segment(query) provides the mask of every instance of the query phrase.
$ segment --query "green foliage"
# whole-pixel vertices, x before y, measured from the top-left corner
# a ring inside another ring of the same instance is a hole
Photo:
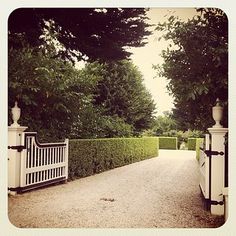
[[[69,179],[73,179],[99,173],[103,171],[118,167],[149,158],[158,156],[158,138],[154,137],[150,137],[148,138],[121,138],[99,139],[75,139],[69,140],[69,165],[68,169],[69,173]]]
[[[83,110],[81,110],[78,122],[74,123],[73,128],[71,132],[70,137],[74,139],[77,138],[98,138],[121,137],[128,137],[132,136],[133,128],[128,124],[124,122],[124,120],[115,115],[114,116],[110,116],[104,115],[104,114],[103,110],[99,107],[94,106],[93,104],[89,103],[86,107],[85,105]]]
[[[196,159],[199,160],[200,156],[200,148],[202,144],[204,141],[204,139],[202,138],[197,138],[196,141]]]
[[[184,143],[182,142],[186,143],[188,135],[188,132],[174,130],[170,130],[172,131],[166,132],[162,135],[164,135],[170,137],[177,137],[177,146],[179,150],[181,143]]]
[[[141,74],[131,62],[117,60],[127,58],[132,54],[126,51],[127,46],[139,47],[146,43],[142,40],[151,33],[145,29],[149,25],[144,22],[146,9],[131,9],[114,8],[100,9],[88,8],[74,9],[70,8],[66,9],[53,8],[47,9],[19,8],[10,15],[8,23],[9,49],[9,111],[17,99],[22,112],[20,123],[29,127],[29,130],[38,132],[41,141],[55,141],[66,138],[129,137],[133,135],[139,136],[142,130],[150,127],[155,106],[151,97],[142,82],[143,80]],[[79,71],[72,65],[79,59],[96,62],[86,64],[85,68]],[[11,123],[11,117],[9,113],[9,123]],[[102,65],[102,61],[108,62]]]
[[[188,150],[195,150],[196,152],[196,159],[199,160],[200,154],[200,148],[204,140],[203,138],[188,138]]]
[[[204,130],[212,125],[213,121],[211,114],[211,107],[215,105],[216,98],[219,97],[225,107],[224,120],[223,122],[226,127],[227,123],[228,112],[227,108],[228,104],[228,23],[227,16],[219,9],[199,9],[202,15],[184,22],[173,16],[169,21],[158,25],[157,30],[164,32],[164,39],[169,40],[172,47],[170,47],[162,53],[164,61],[164,65],[155,67],[158,71],[159,75],[165,77],[169,80],[168,89],[174,97],[175,101],[174,117],[177,122],[177,129],[195,129]]]
[[[188,138],[188,143],[187,141],[188,149],[189,150],[196,150],[196,145],[197,139],[195,138]]]
[[[53,37],[55,43],[59,45],[57,54],[62,58],[71,60],[80,59],[88,59],[91,61],[98,60],[107,61],[124,59],[130,56],[131,53],[126,50],[129,47],[139,47],[145,45],[146,36],[150,35],[148,28],[149,25],[145,22],[147,9],[141,8],[108,8],[104,9],[88,8],[19,8],[10,14],[8,25],[8,30],[10,38],[23,37],[32,47],[42,45],[45,40],[49,40],[45,32],[50,31],[49,37]],[[16,48],[20,46],[16,41],[10,41],[10,46]]]
[[[47,54],[42,49],[27,47],[20,49],[16,49],[10,48],[9,53],[9,69],[8,73],[9,79],[8,87],[9,103],[9,110],[14,104],[16,99],[19,103],[19,107],[22,109],[21,124],[29,127],[29,130],[39,132],[41,139],[46,141],[58,139],[64,139],[66,134],[70,134],[72,127],[78,120],[79,115],[91,100],[91,94],[96,85],[99,77],[87,81],[82,78],[77,70],[73,67],[71,63],[54,58]],[[9,124],[11,121],[10,112],[9,114]]]
[[[170,130],[175,130],[176,128],[176,124],[174,119],[173,118],[171,113],[169,112],[164,112],[164,115],[162,116],[158,116],[153,123],[152,130],[153,134],[157,136],[163,135],[163,133],[166,137],[165,133],[170,132],[172,131]],[[166,135],[169,136],[173,136],[171,135]]]
[[[105,116],[117,116],[121,119],[133,129],[133,134],[138,135],[142,131],[149,128],[153,122],[154,116],[155,105],[151,95],[147,90],[143,83],[143,78],[137,67],[133,65],[133,63],[125,60],[114,63],[107,63],[102,65],[103,69],[102,74],[98,74],[103,77],[98,83],[97,91],[95,92],[94,101],[94,105],[100,107],[104,112]],[[85,66],[84,72],[89,76],[90,73]]]
[[[190,138],[200,138],[204,136],[203,132],[199,130],[188,130],[187,133],[188,134],[187,137]]]
[[[155,106],[151,97],[142,83],[142,78],[136,67],[130,63],[125,61],[115,64],[111,67],[107,64],[101,64],[97,62],[92,63],[88,63],[84,69],[78,70],[70,63],[57,58],[52,58],[53,51],[42,49],[28,47],[17,49],[10,48],[9,53],[9,125],[11,122],[11,116],[10,109],[17,100],[22,111],[20,123],[29,127],[29,130],[38,132],[41,141],[54,141],[66,138],[83,138],[128,137],[139,134],[142,130],[149,127],[152,121]],[[107,88],[105,91],[101,88]]]
[[[194,130],[182,131],[171,130],[171,131],[163,133],[163,135],[170,137],[177,137],[178,143],[178,149],[179,149],[182,142],[186,143],[188,140],[188,138],[199,138],[203,136],[203,132],[198,130]]]
[[[162,149],[172,149],[176,150],[177,148],[177,137],[159,137],[159,148]]]

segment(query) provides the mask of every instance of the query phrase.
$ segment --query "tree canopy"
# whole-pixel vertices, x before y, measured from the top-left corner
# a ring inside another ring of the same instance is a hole
[[[143,77],[137,67],[132,64],[134,63],[125,60],[114,63],[109,63],[104,65],[103,79],[98,82],[98,88],[95,99],[95,104],[101,106],[105,110],[107,115],[114,116],[112,115],[117,115],[121,118],[127,123],[132,126],[134,130],[137,134],[141,131],[150,127],[154,118],[155,103],[151,95],[144,85],[143,82]]]
[[[61,58],[70,60],[81,59],[87,59],[91,61],[99,60],[104,61],[127,59],[131,53],[127,51],[127,47],[138,47],[146,45],[145,39],[150,33],[147,28],[149,25],[145,22],[147,9],[139,8],[104,8],[100,9],[90,8],[20,8],[12,12],[9,18],[8,24],[9,40],[9,46],[14,48],[22,46],[20,42],[25,41],[32,47],[41,45],[45,39],[44,35],[45,31],[49,31],[55,42],[59,43],[61,47],[58,47],[58,54]],[[21,39],[16,41],[16,38]]]
[[[94,62],[86,64],[85,68],[80,70],[76,69],[70,62],[66,62],[59,58],[53,58],[50,53],[45,53],[44,49],[33,48],[28,46],[28,47],[16,49],[12,48],[9,51],[9,111],[14,104],[15,100],[19,101],[19,106],[22,110],[22,114],[20,124],[29,127],[29,130],[38,132],[43,141],[53,141],[62,139],[66,137],[71,138],[126,137],[140,134],[142,130],[149,128],[151,122],[153,118],[155,106],[150,95],[142,83],[142,77],[139,71],[132,63],[125,60],[112,64]],[[9,125],[11,122],[11,113],[9,112]]]
[[[164,39],[172,41],[167,50],[163,51],[162,55],[165,63],[161,66],[156,66],[159,75],[166,77],[169,81],[168,89],[174,96],[175,107],[174,112],[174,117],[177,122],[178,128],[187,130],[188,128],[193,129],[198,129],[203,130],[212,125],[213,121],[211,111],[211,107],[215,105],[216,98],[220,99],[225,108],[224,119],[223,123],[227,126],[228,110],[228,23],[227,16],[220,9],[210,8],[196,10],[201,14],[185,22],[178,19],[177,17],[171,16],[167,22],[158,25],[157,30],[164,31]]]

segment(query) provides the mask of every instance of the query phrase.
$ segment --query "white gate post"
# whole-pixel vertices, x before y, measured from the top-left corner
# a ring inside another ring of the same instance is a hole
[[[16,149],[16,146],[20,146],[23,145],[22,141],[22,133],[28,128],[26,127],[21,126],[16,122],[19,120],[20,116],[20,108],[17,107],[17,101],[12,109],[13,124],[12,125],[8,127],[8,189],[10,190],[9,194],[16,194],[17,190],[20,186],[20,180],[21,156],[21,152],[20,152]]]
[[[228,131],[228,128],[223,128],[223,127],[220,123],[221,118],[222,120],[223,109],[219,104],[219,100],[217,100],[217,102],[216,106],[212,108],[213,116],[213,117],[216,122],[216,123],[212,128],[208,128],[208,130],[211,135],[211,150],[223,153],[223,155],[217,154],[216,155],[212,154],[211,159],[211,190],[210,188],[211,194],[211,201],[217,203],[215,204],[211,204],[211,213],[217,215],[224,215],[224,205],[216,204],[222,202],[223,202],[224,175],[224,171],[225,167],[224,168],[225,158],[225,145],[224,147],[225,139],[225,135]]]

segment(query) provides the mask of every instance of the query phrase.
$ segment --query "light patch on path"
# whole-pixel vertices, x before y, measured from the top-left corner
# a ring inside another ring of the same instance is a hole
[[[211,216],[208,212],[204,210],[201,198],[199,186],[198,165],[193,151],[182,151],[160,150],[160,156],[104,172],[103,173],[69,182],[66,184],[58,185],[25,193],[20,195],[9,197],[9,219],[16,227],[47,227],[108,228],[160,228],[164,227],[173,228],[186,228],[219,227],[222,223],[222,217]]]

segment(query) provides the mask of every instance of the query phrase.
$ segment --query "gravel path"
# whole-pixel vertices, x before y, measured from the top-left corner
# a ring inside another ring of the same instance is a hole
[[[37,227],[60,227],[125,228],[153,228],[157,227],[180,228],[186,228],[219,227],[222,223],[222,217],[211,216],[208,211],[204,211],[198,183],[198,167],[194,152],[190,151],[177,151],[161,150],[159,157],[150,159],[108,171],[103,173],[62,184],[9,197],[9,219],[17,227],[28,227],[32,228]]]

